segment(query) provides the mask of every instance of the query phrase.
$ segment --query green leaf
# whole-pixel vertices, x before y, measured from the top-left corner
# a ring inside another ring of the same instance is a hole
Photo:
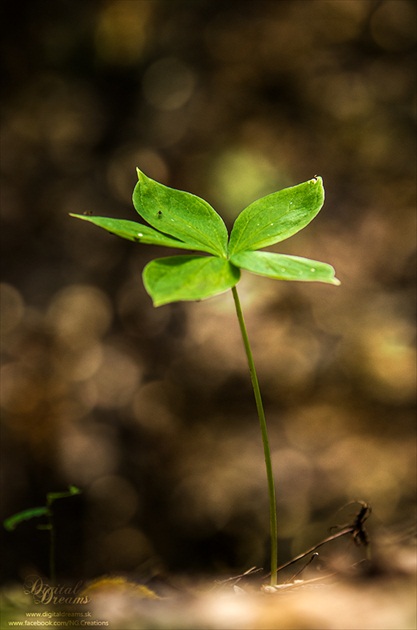
[[[195,249],[195,247],[166,235],[150,227],[133,221],[103,217],[97,217],[85,215],[70,214],[70,216],[84,220],[100,227],[111,233],[131,241],[146,244],[156,245],[184,249]]]
[[[229,254],[232,255],[242,251],[254,250],[272,245],[288,238],[306,226],[318,213],[324,202],[324,190],[321,177],[316,177],[306,182],[268,195],[254,202],[241,212],[235,222],[231,233],[229,247]]]
[[[54,501],[58,499],[62,499],[70,497],[81,493],[82,491],[77,487],[73,485],[68,486],[68,491],[55,492],[51,492],[46,495],[47,497],[47,504],[49,505]]]
[[[49,514],[49,509],[45,506],[41,507],[37,507],[31,508],[15,514],[4,520],[3,525],[9,532],[15,529],[17,525],[24,521],[32,519],[32,518],[44,516]]]
[[[241,268],[256,274],[279,280],[306,281],[315,281],[327,283],[339,286],[340,282],[335,276],[335,269],[329,264],[300,257],[284,255],[275,253],[255,251],[246,251],[240,252],[231,256],[231,262],[235,265]]]
[[[192,194],[167,187],[147,177],[144,173],[137,169],[139,180],[135,187],[133,195],[133,203],[137,212],[146,222],[159,231],[178,239],[188,245],[187,249],[196,249],[226,258],[228,234],[227,229],[222,219],[212,207],[204,200]]]
[[[318,281],[339,285],[333,267],[327,264],[299,257],[254,251],[288,238],[306,226],[318,213],[324,203],[324,191],[321,177],[316,177],[304,183],[268,195],[254,202],[242,211],[235,221],[229,241],[226,227],[222,219],[206,201],[194,195],[167,187],[149,178],[138,169],[138,181],[133,192],[133,201],[135,208],[148,225],[126,220],[75,214],[71,216],[84,220],[123,238],[136,242],[188,250],[200,250],[213,256],[177,256],[154,260],[145,267],[143,277],[145,288],[152,298],[155,306],[183,300],[201,300],[215,295],[234,287],[240,279],[240,268],[275,279],[288,280]],[[67,495],[67,493],[53,493],[47,496],[49,502]]]
[[[143,272],[143,281],[146,290],[151,297],[155,306],[159,306],[176,301],[184,301],[201,300],[223,292],[235,286],[240,278],[240,271],[228,261],[217,257],[187,256],[174,256],[151,261],[145,268]]]

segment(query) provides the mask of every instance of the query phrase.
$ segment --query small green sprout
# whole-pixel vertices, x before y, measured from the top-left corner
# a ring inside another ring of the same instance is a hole
[[[47,493],[46,498],[46,505],[27,509],[11,516],[4,520],[3,524],[6,530],[12,531],[21,523],[28,520],[45,516],[47,520],[46,523],[37,525],[37,529],[42,530],[50,531],[49,560],[50,577],[52,584],[55,582],[56,573],[55,568],[55,548],[56,534],[54,522],[53,503],[59,499],[64,499],[81,493],[80,489],[73,485],[69,485],[68,491]]]
[[[276,585],[278,561],[278,536],[275,491],[266,421],[257,375],[239,297],[236,287],[241,277],[241,269],[277,280],[319,282],[335,285],[340,284],[331,265],[309,259],[258,250],[285,240],[307,226],[318,213],[324,202],[324,190],[321,177],[316,176],[307,182],[275,192],[253,202],[236,217],[230,236],[221,217],[206,201],[192,194],[170,188],[151,179],[137,168],[138,180],[133,193],[133,203],[137,212],[147,225],[133,221],[73,214],[71,216],[87,221],[123,238],[139,243],[203,252],[155,259],[146,265],[143,272],[144,286],[156,307],[178,301],[203,300],[231,289],[249,368],[263,441],[269,497],[271,550],[271,585]]]

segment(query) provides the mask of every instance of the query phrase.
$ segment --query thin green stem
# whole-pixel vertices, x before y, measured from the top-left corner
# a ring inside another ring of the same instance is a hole
[[[54,517],[53,513],[52,502],[49,497],[47,497],[48,517],[48,528],[50,537],[49,552],[49,575],[51,583],[54,586],[56,582],[55,558],[56,548],[56,535],[54,523]]]
[[[271,458],[266,421],[260,389],[250,344],[247,332],[240,301],[236,287],[232,287],[232,291],[242,337],[248,362],[252,385],[254,393],[262,437],[268,485],[269,506],[270,516],[271,562],[271,586],[277,585],[278,550],[277,518],[275,489]]]

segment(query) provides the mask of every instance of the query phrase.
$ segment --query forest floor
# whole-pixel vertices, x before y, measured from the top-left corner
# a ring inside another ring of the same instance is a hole
[[[310,567],[274,588],[269,585],[268,577],[254,568],[240,575],[220,580],[186,576],[167,579],[155,579],[146,586],[122,576],[106,576],[80,587],[68,586],[66,593],[61,592],[68,603],[42,603],[20,586],[13,585],[3,589],[1,630],[16,627],[34,628],[45,627],[105,627],[117,630],[350,630],[416,630],[416,562],[415,549],[408,545],[390,550],[389,555],[343,568],[326,571],[321,574]],[[75,595],[84,599],[77,606]]]

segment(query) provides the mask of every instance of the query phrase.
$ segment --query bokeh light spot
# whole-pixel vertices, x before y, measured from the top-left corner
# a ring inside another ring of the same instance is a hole
[[[143,79],[143,90],[145,98],[155,107],[162,110],[175,110],[185,105],[192,95],[196,80],[193,72],[188,65],[173,57],[160,59],[152,64],[147,70]]]
[[[71,339],[71,343],[85,343],[85,338],[92,338],[101,337],[109,328],[112,316],[112,309],[110,301],[104,293],[96,287],[87,285],[71,285],[58,292],[54,297],[48,310],[47,316],[52,326],[62,338]]]
[[[13,331],[21,322],[24,312],[24,301],[22,296],[18,290],[12,285],[5,283],[0,283],[1,323],[2,335],[5,335]]]

